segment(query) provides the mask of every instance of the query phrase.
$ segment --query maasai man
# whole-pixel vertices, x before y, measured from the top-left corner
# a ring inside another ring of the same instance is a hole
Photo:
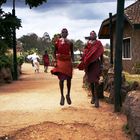
[[[71,41],[67,39],[68,33],[68,31],[65,27],[63,30],[62,28],[61,34],[61,38],[57,39],[56,43],[55,41],[55,45],[54,58],[55,56],[56,63],[55,67],[51,70],[51,73],[58,76],[59,81],[59,85],[61,94],[60,105],[64,105],[65,99],[63,91],[64,87],[64,80],[67,80],[67,91],[66,98],[67,102],[70,106],[71,102],[70,93],[71,86],[72,72],[72,61],[74,61],[73,49],[73,45]]]
[[[45,50],[45,52],[42,58],[43,58],[44,70],[44,72],[47,72],[49,64],[49,56],[47,52],[47,50]]]
[[[95,32],[96,31],[91,31],[90,34],[89,38],[88,36],[88,41],[86,47],[85,47],[82,59],[82,61],[78,68],[81,70],[84,69],[85,71],[85,73],[87,77],[88,82],[90,83],[91,91],[92,95],[91,104],[94,104],[95,102],[95,107],[99,107],[98,90],[97,91],[99,84],[99,79],[100,77],[103,64],[103,53],[104,51],[102,43],[98,40],[97,41],[97,36]]]

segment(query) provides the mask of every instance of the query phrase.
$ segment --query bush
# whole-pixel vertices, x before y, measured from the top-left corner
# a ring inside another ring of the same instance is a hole
[[[22,55],[21,55],[17,57],[17,61],[18,65],[22,65],[25,61],[25,57]]]
[[[12,67],[12,61],[11,56],[10,56],[2,55],[4,56],[0,56],[0,68],[5,67]]]
[[[6,56],[8,55],[2,55],[4,56],[0,56],[0,69],[3,67],[7,68],[8,67],[11,69],[13,69],[13,56],[12,55]],[[24,57],[25,56],[21,55],[17,57],[17,63],[18,65],[22,65],[24,62]]]

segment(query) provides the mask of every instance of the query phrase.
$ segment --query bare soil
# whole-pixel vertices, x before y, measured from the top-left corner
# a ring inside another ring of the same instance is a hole
[[[51,75],[50,71],[51,67],[50,66],[48,74],[43,72],[43,66],[41,66],[40,73],[35,73],[30,64],[23,64],[22,69],[23,73],[18,81],[14,81],[13,83],[0,86],[0,140],[4,139],[17,140],[130,140],[130,136],[126,135],[122,128],[127,123],[125,114],[119,113],[114,113],[114,106],[106,103],[103,99],[100,102],[100,108],[96,108],[90,104],[90,97],[86,95],[88,95],[86,90],[82,88],[82,83],[84,72],[79,70],[75,69],[72,81],[72,85],[71,94],[72,104],[68,105],[66,101],[64,106],[60,106],[60,95],[59,86],[58,80],[56,76]],[[65,94],[66,96],[66,82],[65,85]]]

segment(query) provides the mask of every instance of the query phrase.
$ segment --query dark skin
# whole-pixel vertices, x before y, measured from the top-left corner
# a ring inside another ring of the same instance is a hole
[[[60,105],[64,105],[64,92],[63,94],[64,86],[64,80],[59,80],[59,85],[60,89],[61,97]],[[70,94],[71,86],[71,79],[67,79],[67,95],[66,96],[68,104],[71,104]],[[68,33],[67,31],[63,31],[61,32],[61,36],[65,41],[67,39]],[[71,50],[71,55],[72,61],[74,61],[73,46],[72,42],[70,45],[71,45],[70,50],[71,48],[70,52]],[[55,48],[54,55],[56,61],[56,54],[57,50]]]
[[[97,82],[93,82],[95,83],[90,83],[90,87],[92,95],[91,104],[94,104],[95,102],[95,107],[99,107],[98,96],[98,89],[99,83]],[[96,33],[92,33],[91,35],[90,33],[90,40],[95,41],[96,39]],[[100,59],[100,62],[102,66],[103,64],[103,55],[101,55],[99,59]],[[96,98],[96,102],[95,100]]]
[[[96,83],[91,83],[90,85],[92,96],[91,104],[92,103],[94,103],[93,99],[98,96],[97,93],[98,93],[98,89],[99,83],[98,83],[94,82]],[[103,63],[103,55],[101,55],[100,60],[102,66]]]

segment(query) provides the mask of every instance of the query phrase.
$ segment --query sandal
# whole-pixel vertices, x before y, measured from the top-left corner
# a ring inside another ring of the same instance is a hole
[[[99,108],[99,99],[96,99],[95,102],[95,107],[98,108]]]
[[[60,105],[64,105],[65,98],[63,97],[65,96],[61,96]]]
[[[70,106],[71,103],[71,100],[69,95],[66,95],[67,102]]]
[[[91,100],[91,104],[94,104],[95,102],[95,98],[92,98]]]

